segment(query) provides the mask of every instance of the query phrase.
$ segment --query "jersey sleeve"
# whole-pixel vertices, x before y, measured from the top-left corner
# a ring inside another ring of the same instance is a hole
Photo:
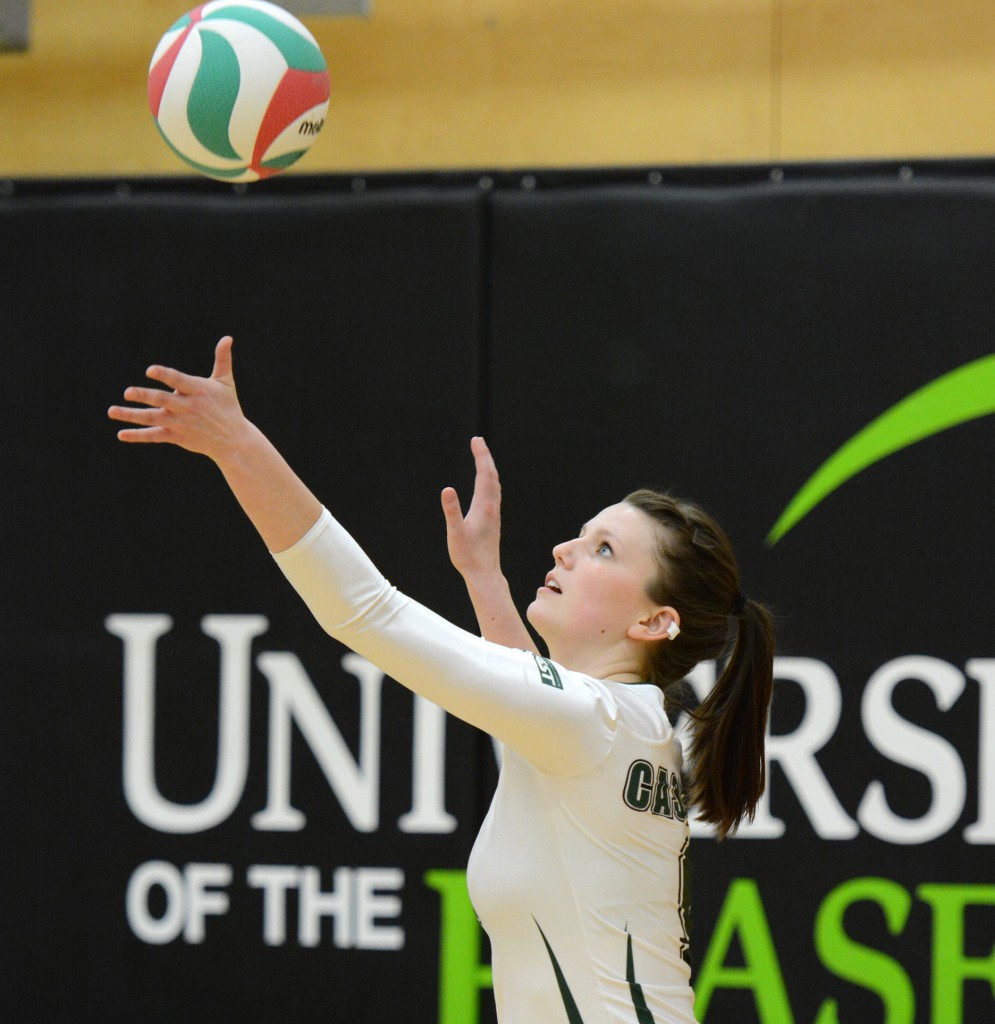
[[[354,540],[325,509],[318,521],[292,548],[272,556],[325,631],[379,667],[385,674],[461,719],[489,733],[540,770],[555,775],[574,775],[598,765],[612,747],[618,720],[618,706],[608,687],[596,679],[566,670],[542,657],[496,645],[457,627],[400,592],[384,578]]]

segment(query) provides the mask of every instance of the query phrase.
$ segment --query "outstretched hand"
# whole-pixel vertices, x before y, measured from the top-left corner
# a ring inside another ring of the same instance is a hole
[[[470,441],[476,468],[473,496],[467,514],[463,516],[457,492],[450,486],[442,490],[441,499],[446,521],[449,553],[453,565],[463,576],[478,622],[482,636],[486,639],[510,648],[540,653],[515,606],[500,564],[501,486],[494,460],[483,438],[475,437]]]
[[[448,550],[453,566],[465,577],[500,572],[500,522],[501,488],[496,466],[487,445],[482,437],[473,437],[470,442],[476,469],[473,496],[465,518],[462,513],[459,498],[454,488],[448,487],[442,491],[441,500],[446,522]]]
[[[217,460],[235,447],[247,424],[238,400],[232,370],[232,337],[226,336],[217,343],[211,377],[205,378],[186,374],[157,364],[148,368],[146,376],[170,389],[136,386],[128,387],[124,393],[125,400],[138,406],[112,406],[108,411],[108,418],[133,425],[118,431],[118,438],[125,442],[150,443],[170,443]]]

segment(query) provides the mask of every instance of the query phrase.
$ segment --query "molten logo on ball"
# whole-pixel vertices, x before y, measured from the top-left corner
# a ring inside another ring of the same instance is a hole
[[[183,15],[164,35],[153,54],[148,79],[149,104],[161,134],[175,153],[200,173],[224,181],[253,181],[279,173],[300,158],[317,137],[328,109],[329,79],[325,59],[310,32],[292,15],[266,0],[212,0]]]

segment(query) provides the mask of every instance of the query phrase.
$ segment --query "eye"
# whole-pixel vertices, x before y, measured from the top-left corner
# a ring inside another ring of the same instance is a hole
[[[597,553],[605,557],[611,557],[614,553],[610,543],[604,540],[597,548]]]

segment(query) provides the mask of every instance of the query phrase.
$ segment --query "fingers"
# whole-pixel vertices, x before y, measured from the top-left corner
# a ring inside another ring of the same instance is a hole
[[[218,343],[215,350],[215,359],[211,377],[229,383],[233,383],[232,351],[233,337],[225,335]]]
[[[130,387],[125,390],[124,397],[126,401],[140,403],[145,407],[122,406],[114,405],[108,409],[107,414],[110,419],[132,424],[145,428],[156,426],[168,410],[174,406],[176,399],[175,394],[156,388]],[[132,436],[122,436],[147,433],[147,429],[140,431],[120,431],[118,435],[121,440],[137,440]]]
[[[187,374],[173,368],[155,364],[147,369],[146,376],[152,380],[160,382],[178,394],[190,394],[197,390],[203,378],[193,375]],[[225,335],[217,344],[211,378],[223,381],[228,384],[233,384],[232,353],[233,338]],[[129,388],[125,393],[125,398],[130,401],[137,401],[166,408],[166,403],[156,396],[161,396],[166,393],[156,389],[138,388]]]
[[[203,378],[184,373],[176,369],[154,364],[147,369],[146,374],[150,379],[161,382],[179,394],[189,394],[195,392]],[[232,360],[233,337],[225,335],[216,346],[211,378],[232,386],[234,385]]]
[[[122,429],[117,432],[117,437],[121,442],[136,443],[163,443],[171,441],[168,431],[161,427],[149,427],[140,429]]]
[[[211,412],[220,410],[219,418],[223,420],[226,412],[230,421],[233,412],[240,414],[232,377],[231,336],[225,335],[216,346],[211,379],[183,373],[172,368],[155,364],[149,367],[145,376],[166,387],[133,386],[126,389],[123,398],[136,406],[111,406],[107,411],[108,418],[131,425],[116,434],[121,441],[150,443],[171,442],[194,451],[207,452],[217,439],[218,429],[211,432],[212,419]],[[227,388],[220,388],[222,383],[232,390],[225,398]]]
[[[495,462],[487,444],[483,437],[478,436],[471,438],[471,450],[474,456],[477,473],[492,474],[496,480],[498,476]]]
[[[161,416],[160,410],[153,408],[140,408],[120,406],[111,406],[108,410],[108,417],[114,420],[144,426],[154,425]]]
[[[463,520],[461,508],[457,492],[453,487],[445,487],[441,493],[441,501],[442,507],[447,524],[447,528],[459,525]]]
[[[192,392],[201,378],[183,373],[175,369],[154,364],[147,369],[146,376],[153,380],[159,381],[180,394],[187,394]]]
[[[118,440],[125,442],[159,443],[169,440],[168,432],[158,421],[163,417],[163,409],[154,407],[146,408],[119,406],[111,406],[106,413],[110,419],[135,425],[134,427],[122,429],[117,432]],[[153,390],[154,395],[167,394],[153,389],[133,389],[129,388],[125,396],[130,400],[142,400],[130,393],[136,391]]]
[[[125,390],[123,397],[130,402],[141,403],[141,407],[137,406],[122,406],[114,405],[109,408],[107,414],[110,419],[146,427],[156,424],[162,417],[176,402],[176,395],[158,388],[130,387]]]
[[[487,445],[482,437],[473,437],[471,441],[471,449],[474,455],[476,474],[474,484],[474,501],[484,501],[495,513],[500,506],[501,494],[500,481],[493,458]]]
[[[156,388],[138,387],[133,386],[127,388],[123,394],[126,401],[139,403],[158,409],[170,408],[176,403],[175,395],[171,392]]]
[[[489,461],[493,466],[493,460],[487,444],[485,440],[482,436],[473,436],[470,441],[471,449],[477,463]]]

